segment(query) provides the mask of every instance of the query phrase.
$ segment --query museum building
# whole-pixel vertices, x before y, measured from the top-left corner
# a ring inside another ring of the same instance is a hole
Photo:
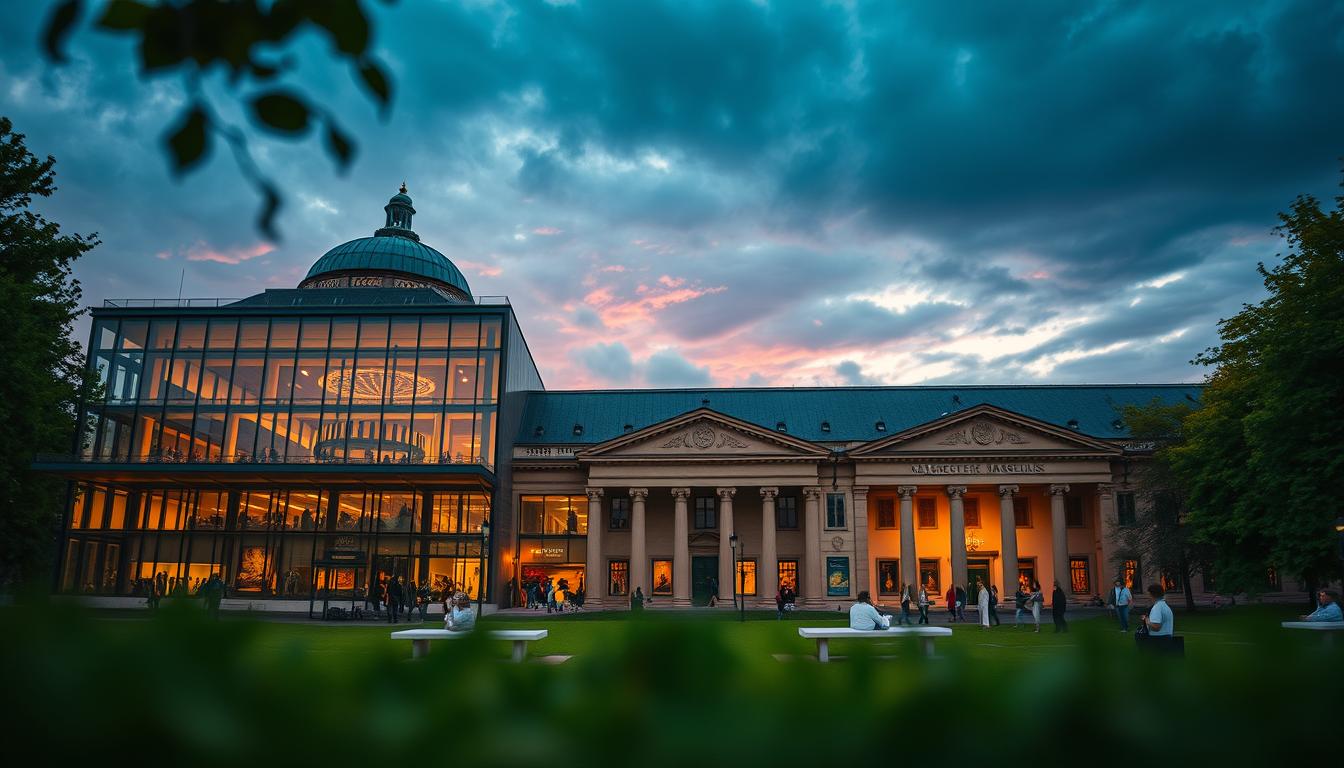
[[[625,607],[638,588],[659,608],[707,604],[712,589],[725,606],[740,592],[749,606],[772,605],[779,583],[793,586],[803,606],[845,605],[863,588],[881,599],[895,597],[902,583],[920,583],[934,596],[979,578],[1009,596],[1022,581],[1059,582],[1076,601],[1090,600],[1119,575],[1138,588],[1158,578],[1178,587],[1134,553],[1118,552],[1114,531],[1142,513],[1130,480],[1152,446],[1133,443],[1118,415],[1123,405],[1199,400],[1197,385],[763,388],[575,391],[546,391],[507,298],[473,296],[464,275],[443,254],[421,242],[412,227],[413,204],[404,187],[386,204],[384,227],[325,252],[295,289],[274,289],[240,300],[109,301],[94,310],[87,363],[102,384],[100,400],[84,403],[71,454],[38,462],[70,479],[57,590],[133,603],[153,592],[193,592],[212,573],[222,574],[229,597],[292,611],[362,600],[369,587],[394,575],[439,597],[450,586],[501,608],[521,604],[523,584],[563,579],[587,607]]]

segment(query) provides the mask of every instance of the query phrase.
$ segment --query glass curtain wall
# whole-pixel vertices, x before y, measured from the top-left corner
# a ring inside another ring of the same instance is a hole
[[[104,400],[86,404],[79,442],[81,458],[102,462],[353,463],[400,464],[493,463],[499,386],[501,319],[497,316],[416,316],[99,319],[95,322],[89,364],[103,385]]]

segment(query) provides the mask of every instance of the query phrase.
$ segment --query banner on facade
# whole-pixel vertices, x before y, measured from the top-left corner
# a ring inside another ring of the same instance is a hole
[[[848,557],[826,557],[827,595],[832,596],[847,597],[850,592],[850,574]]]

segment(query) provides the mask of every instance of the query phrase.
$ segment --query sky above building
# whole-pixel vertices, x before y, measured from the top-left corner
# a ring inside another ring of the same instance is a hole
[[[56,155],[60,192],[39,208],[70,231],[97,232],[103,243],[75,268],[88,299],[184,296],[243,297],[269,287],[293,288],[325,250],[382,226],[382,207],[404,178],[416,205],[415,231],[462,268],[477,295],[509,295],[548,388],[955,383],[1188,382],[1204,376],[1189,360],[1217,340],[1216,323],[1263,295],[1255,265],[1285,250],[1275,219],[1300,194],[1337,195],[1344,144],[1344,4],[1332,1],[951,3],[943,2],[428,2],[374,3],[376,51],[394,76],[394,103],[385,120],[323,36],[310,32],[285,51],[299,66],[286,83],[332,111],[359,146],[349,173],[338,174],[319,140],[254,139],[256,162],[284,191],[280,242],[267,242],[253,225],[258,201],[227,152],[216,150],[201,170],[176,180],[162,151],[162,138],[186,99],[179,79],[138,77],[130,44],[83,28],[70,41],[71,64],[54,68],[39,55],[42,4],[14,4],[0,27],[0,106],[36,153]],[[204,83],[226,117],[234,114],[222,76]]]

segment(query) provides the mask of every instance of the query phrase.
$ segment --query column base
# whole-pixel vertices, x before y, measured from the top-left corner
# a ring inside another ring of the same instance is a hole
[[[688,608],[692,607],[692,600],[688,597],[673,597],[671,603],[672,607],[677,608]]]

